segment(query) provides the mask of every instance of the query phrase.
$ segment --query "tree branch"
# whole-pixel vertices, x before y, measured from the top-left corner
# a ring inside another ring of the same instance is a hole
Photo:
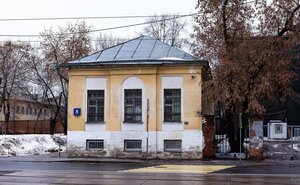
[[[285,26],[284,27],[278,34],[279,37],[283,36],[287,31],[294,31],[292,27],[293,27],[293,20],[296,13],[300,8],[300,5],[297,5],[293,10],[290,15],[287,19],[285,23]]]

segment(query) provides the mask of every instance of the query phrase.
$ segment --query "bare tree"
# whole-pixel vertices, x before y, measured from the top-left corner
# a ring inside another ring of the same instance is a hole
[[[186,39],[179,38],[185,30],[186,22],[179,19],[177,15],[168,15],[165,14],[161,15],[155,15],[147,20],[147,22],[152,22],[144,28],[144,34],[151,36],[163,42],[179,48],[181,48]]]
[[[27,95],[46,108],[50,109],[52,113],[50,123],[51,127],[50,131],[52,135],[56,124],[59,120],[63,125],[65,134],[67,133],[67,112],[68,90],[68,78],[65,69],[61,69],[58,65],[71,61],[76,60],[81,57],[87,55],[92,50],[91,39],[89,32],[90,28],[85,22],[79,22],[75,24],[69,25],[65,27],[60,27],[58,31],[47,30],[42,33],[41,50],[42,51],[40,55],[35,54],[31,59],[30,64],[32,70],[32,74],[31,82],[36,90],[32,92],[32,89],[24,88]],[[42,96],[37,99],[34,95],[38,93]]]
[[[26,75],[28,71],[28,66],[27,64],[29,60],[30,52],[31,48],[29,45],[9,42],[5,42],[4,44],[0,45],[0,72],[1,77],[0,96],[0,107],[4,107],[2,111],[4,116],[4,124],[2,128],[4,127],[6,133],[9,133],[9,129],[8,126],[10,118],[11,112],[11,99],[16,97],[20,94],[20,90],[18,88],[19,84],[25,83]]]
[[[96,48],[93,50],[97,51],[105,49],[118,44],[128,39],[117,38],[119,37],[114,36],[111,34],[106,34],[100,33],[96,38],[96,40],[94,48]]]
[[[199,0],[197,5],[198,11],[204,13],[196,17],[197,26],[195,28],[194,38],[196,41],[193,45],[195,54],[212,62],[213,74],[213,78],[203,85],[210,94],[214,97],[216,104],[220,110],[223,110],[231,137],[230,144],[234,143],[234,138],[238,138],[238,115],[242,112],[243,122],[243,129],[246,127],[249,115],[266,113],[269,106],[279,101],[284,104],[288,98],[295,95],[292,87],[292,83],[296,76],[292,68],[293,49],[299,42],[299,19],[300,7],[299,2],[291,0],[256,1],[238,0],[207,0],[203,1]]]

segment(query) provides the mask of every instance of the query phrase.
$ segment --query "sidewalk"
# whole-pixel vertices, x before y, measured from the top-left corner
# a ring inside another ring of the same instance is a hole
[[[103,157],[95,158],[70,158],[66,156],[66,153],[60,153],[60,157],[58,153],[52,153],[43,155],[21,156],[17,156],[5,157],[0,158],[0,162],[3,161],[26,162],[57,162],[92,163],[132,163],[149,164],[158,165],[165,164],[200,165],[223,165],[244,166],[248,166],[271,165],[276,165],[280,164],[291,165],[295,165],[300,166],[300,160],[264,160],[260,161],[250,160],[241,160],[243,161],[235,160],[224,160],[220,159],[206,160],[179,160],[169,159],[171,160],[152,159],[148,160],[144,159],[139,159],[117,158],[107,158]]]

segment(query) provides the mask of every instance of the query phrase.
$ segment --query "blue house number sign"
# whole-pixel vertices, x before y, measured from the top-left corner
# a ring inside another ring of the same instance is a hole
[[[73,108],[73,114],[75,117],[79,117],[81,114],[81,108]]]

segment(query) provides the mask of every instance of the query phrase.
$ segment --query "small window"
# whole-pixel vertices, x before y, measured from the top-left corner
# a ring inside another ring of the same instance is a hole
[[[126,89],[124,94],[124,98],[125,104],[124,102],[125,108],[124,122],[134,123],[137,122],[142,122],[142,90],[140,89]]]
[[[164,151],[169,152],[181,152],[182,148],[182,140],[164,140]]]
[[[104,121],[104,90],[88,90],[87,93],[88,93],[87,106],[87,122],[99,122]]]
[[[142,151],[142,140],[124,140],[124,151]]]
[[[164,122],[180,122],[181,120],[181,89],[164,89]]]
[[[87,150],[103,150],[104,148],[104,140],[86,140],[86,144]]]
[[[25,107],[21,107],[21,114],[24,114],[25,113],[24,108]]]
[[[19,114],[20,114],[20,107],[18,105],[16,108],[16,113]]]
[[[29,115],[32,115],[32,108],[30,106],[29,111]]]
[[[275,124],[275,134],[282,134],[283,132],[282,125],[280,124]]]

